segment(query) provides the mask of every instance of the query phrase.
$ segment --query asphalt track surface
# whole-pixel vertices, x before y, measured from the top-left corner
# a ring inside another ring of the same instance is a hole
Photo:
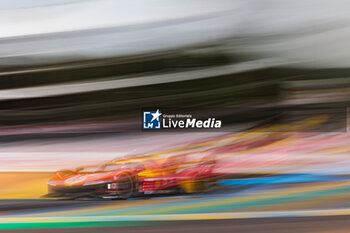
[[[93,200],[89,201],[85,200],[53,200],[30,199],[26,200],[1,200],[0,203],[0,214],[13,214],[13,213],[25,211],[30,210],[32,211],[38,209],[43,210],[43,209],[47,210],[54,209],[58,207],[83,207],[102,202],[102,201]]]
[[[0,232],[96,232],[101,231],[105,233],[112,232],[170,232],[200,232],[204,233],[209,232],[225,233],[232,232],[315,232],[319,233],[338,232],[350,232],[350,184],[348,176],[327,176],[290,175],[286,176],[266,177],[254,179],[226,180],[221,188],[205,194],[201,194],[181,196],[162,196],[147,198],[133,198],[129,200],[95,200],[91,199],[77,200],[32,199],[22,200],[0,200]]]
[[[344,233],[350,231],[350,216],[327,216],[323,217],[299,217],[251,219],[219,220],[193,221],[162,222],[155,225],[146,226],[104,227],[103,229],[99,228],[72,228],[50,229],[45,229],[5,230],[0,232],[47,233],[56,232],[65,233],[72,232],[79,233],[86,232],[90,233],[102,231],[105,233],[126,232],[131,233],[161,233],[165,232],[172,233],[178,232],[185,233],[192,233],[196,232],[205,233],[210,233],[214,232],[221,233],[244,232],[277,233],[329,233]]]

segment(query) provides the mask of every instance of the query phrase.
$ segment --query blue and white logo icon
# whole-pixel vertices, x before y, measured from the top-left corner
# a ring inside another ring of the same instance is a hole
[[[161,116],[163,114],[159,112],[159,108],[157,111],[147,111],[143,112],[143,129],[160,129],[161,127]]]

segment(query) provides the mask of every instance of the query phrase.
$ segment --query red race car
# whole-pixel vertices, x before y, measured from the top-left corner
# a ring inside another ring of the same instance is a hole
[[[139,196],[152,194],[175,193],[190,193],[206,191],[215,183],[219,175],[214,172],[216,163],[215,159],[207,157],[199,160],[186,161],[186,155],[172,156],[164,160],[152,159],[148,157],[119,160],[114,160],[97,167],[89,167],[79,168],[74,171],[68,170],[63,170],[56,172],[48,182],[48,194],[44,197],[57,197],[70,198],[89,197],[126,199],[133,196]]]

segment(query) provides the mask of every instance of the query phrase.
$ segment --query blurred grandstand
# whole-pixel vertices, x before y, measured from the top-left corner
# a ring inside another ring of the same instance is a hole
[[[23,1],[15,1],[2,6],[3,16],[7,19],[0,41],[0,136],[0,140],[6,142],[18,139],[40,137],[56,137],[94,133],[141,132],[141,110],[148,107],[163,109],[187,110],[225,119],[225,129],[237,131],[253,127],[260,127],[275,123],[291,123],[321,114],[329,114],[330,123],[317,129],[323,131],[344,131],[346,127],[346,106],[349,100],[347,76],[350,70],[346,66],[346,57],[336,51],[330,56],[315,56],[315,50],[320,54],[328,51],[332,33],[335,26],[340,34],[347,35],[347,24],[339,24],[346,16],[339,3],[332,6],[327,15],[320,16],[324,9],[315,9],[308,5],[301,6],[291,1],[285,5],[275,4],[263,6],[253,1],[249,3],[225,0],[217,1],[166,1],[152,0],[146,2],[155,7],[145,8],[146,1],[138,0],[133,4],[105,0],[101,1],[59,1],[38,2],[33,6],[27,6]],[[95,8],[103,9],[94,21],[86,21],[95,15]],[[326,25],[319,22],[335,18],[339,20]],[[311,35],[316,46],[305,43]],[[300,9],[297,16],[288,9]],[[283,131],[304,130],[284,127]],[[284,19],[275,23],[276,14]],[[344,56],[342,64],[334,62]],[[83,14],[76,14],[81,8],[85,9]],[[312,29],[299,22],[308,22]],[[340,37],[339,43],[347,43]],[[72,23],[65,23],[70,18]],[[58,17],[47,17],[51,14]]]
[[[126,25],[106,28],[84,29],[71,32],[57,32],[1,38],[0,47],[1,58],[0,77],[0,123],[4,134],[42,133],[111,132],[139,130],[141,109],[147,107],[200,110],[258,107],[244,115],[236,116],[237,122],[253,115],[250,120],[263,120],[272,114],[266,114],[266,109],[280,108],[274,114],[284,108],[291,109],[301,105],[310,109],[310,103],[313,108],[336,107],[344,110],[349,98],[347,93],[348,79],[344,77],[349,73],[348,69],[299,68],[295,63],[266,57],[248,55],[239,49],[241,37],[234,36],[234,31],[222,34],[222,27],[232,28],[231,23],[219,24],[228,17],[232,17],[233,11],[222,10],[214,13],[162,21],[145,25]],[[181,26],[176,36],[177,40],[188,33],[185,28],[196,28],[198,33],[203,32],[203,26],[210,23],[211,29],[205,37],[192,37],[180,44],[169,42],[167,46],[153,47],[159,42],[165,43],[170,37],[169,30],[176,25]],[[93,53],[96,43],[103,43],[105,47],[110,49],[110,53],[99,54]],[[125,41],[116,43],[120,38],[131,37],[131,32],[138,34],[137,41]],[[149,34],[155,30],[159,33],[150,37]],[[122,46],[134,49],[126,52]],[[151,40],[151,47],[145,50]],[[45,126],[47,130],[43,130],[40,126]],[[275,40],[281,40],[276,35]]]

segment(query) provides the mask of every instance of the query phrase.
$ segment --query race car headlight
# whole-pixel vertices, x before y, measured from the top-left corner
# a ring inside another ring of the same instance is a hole
[[[96,185],[101,184],[110,183],[113,181],[111,180],[101,180],[99,181],[93,181],[84,183],[83,186]]]
[[[55,186],[59,183],[56,181],[49,181],[48,180],[47,185],[54,186]]]

